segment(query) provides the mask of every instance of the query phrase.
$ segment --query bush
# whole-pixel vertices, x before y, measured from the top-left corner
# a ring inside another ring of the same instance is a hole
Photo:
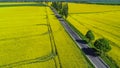
[[[108,40],[104,38],[99,38],[101,39],[96,40],[94,44],[94,45],[99,51],[101,55],[107,53],[105,52],[109,52],[111,49],[111,47]]]
[[[90,30],[85,34],[87,35],[85,35],[88,40],[88,42],[90,42],[95,39],[95,37],[92,31]]]

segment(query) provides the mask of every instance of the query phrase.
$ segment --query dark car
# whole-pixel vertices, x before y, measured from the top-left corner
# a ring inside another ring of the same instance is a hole
[[[62,16],[58,14],[56,14],[57,19],[58,18],[62,18]]]

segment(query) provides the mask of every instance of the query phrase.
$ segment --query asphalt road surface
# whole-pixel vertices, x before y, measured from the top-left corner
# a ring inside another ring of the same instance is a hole
[[[58,19],[65,29],[73,39],[77,44],[77,45],[85,54],[85,55],[90,61],[94,66],[96,68],[110,68],[101,58],[94,53],[95,51],[95,50],[89,47],[88,44],[84,43],[84,39],[83,41],[79,36],[67,23],[62,17],[60,17],[56,10],[52,7],[51,8],[52,10]]]

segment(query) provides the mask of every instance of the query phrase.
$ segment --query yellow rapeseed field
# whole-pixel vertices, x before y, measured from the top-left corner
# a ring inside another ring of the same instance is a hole
[[[88,68],[89,65],[83,56],[80,50],[79,49],[66,32],[60,23],[57,19],[53,14],[53,13],[49,7],[41,6],[13,6],[9,7],[5,6],[4,7],[0,6],[0,68],[8,68],[12,67],[17,68],[56,68],[56,65],[60,65],[57,63],[59,62],[62,68]],[[57,51],[58,51],[58,55],[56,56],[60,56],[56,59],[52,59],[55,58],[51,51],[52,51],[50,36],[49,36],[51,33],[48,29],[51,25],[52,32],[54,37],[54,40],[51,40],[55,42]],[[0,3],[0,5],[4,5],[13,4],[11,3],[4,3],[6,4]],[[12,3],[15,4],[24,4],[22,3]],[[48,25],[48,21],[50,24],[50,26]],[[28,2],[27,4],[29,4]],[[48,15],[48,19],[47,17]]]
[[[0,68],[3,67],[3,68],[10,67],[20,67],[24,68],[23,64],[27,68],[26,64],[31,64],[30,67],[33,68],[39,68],[37,67],[47,68],[49,66],[50,68],[54,68],[55,67],[54,62],[55,61],[51,60],[46,61],[47,57],[46,59],[45,57],[51,54],[51,45],[49,37],[48,27],[46,22],[46,18],[45,7],[43,6],[20,6],[18,7],[15,6],[11,7],[0,7]],[[36,63],[37,64],[32,64],[32,63]],[[43,60],[45,62],[42,62]],[[41,62],[43,63],[38,63]],[[45,58],[43,59],[41,58]],[[42,59],[42,61],[40,60]]]
[[[88,30],[92,30],[94,32],[96,39],[103,37],[104,37],[110,40],[110,43],[112,47],[112,50],[107,54],[114,59],[119,66],[120,66],[120,54],[118,53],[120,50],[120,43],[119,45],[120,41],[120,6],[114,5],[115,6],[111,5],[104,5],[88,4],[83,4],[69,3],[69,15],[67,19],[67,20],[73,25],[81,32],[85,35]]]

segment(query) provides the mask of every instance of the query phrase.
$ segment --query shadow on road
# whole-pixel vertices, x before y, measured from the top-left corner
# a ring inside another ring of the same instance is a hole
[[[94,48],[90,48],[86,47],[88,48],[84,47],[86,48],[82,48],[83,52],[87,55],[94,56],[95,57],[99,56],[98,51]],[[82,44],[87,44],[87,41],[85,40],[76,40],[77,42]],[[84,46],[85,45],[83,45],[83,46]]]
[[[82,48],[82,49],[86,55],[94,56],[95,57],[96,57],[100,55],[96,53],[99,52],[94,48]]]

